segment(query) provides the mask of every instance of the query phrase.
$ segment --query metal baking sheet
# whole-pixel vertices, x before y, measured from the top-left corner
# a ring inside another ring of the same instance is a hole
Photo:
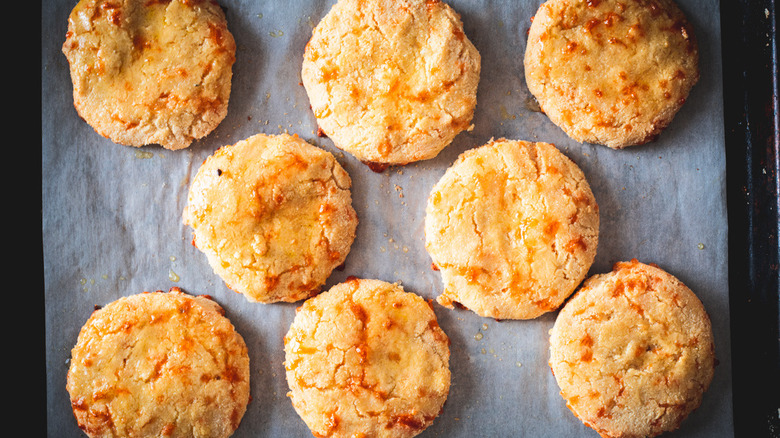
[[[701,79],[669,128],[652,144],[619,151],[573,141],[535,109],[524,81],[522,59],[530,20],[541,1],[453,0],[449,2],[464,20],[465,32],[482,54],[482,72],[473,131],[462,134],[435,159],[376,172],[316,135],[316,124],[299,77],[303,50],[314,26],[334,2],[297,0],[283,2],[220,0],[238,45],[228,116],[212,134],[183,151],[168,151],[156,146],[134,148],[117,145],[100,136],[75,114],[67,62],[61,50],[74,0],[53,0],[44,3],[42,18],[42,222],[45,291],[47,419],[48,436],[83,437],[76,424],[65,387],[70,351],[81,327],[95,307],[134,293],[178,287],[192,294],[209,294],[220,304],[248,343],[251,359],[251,401],[235,437],[311,437],[286,396],[282,342],[298,304],[255,305],[227,288],[209,267],[205,257],[191,245],[191,232],[180,220],[190,182],[202,161],[219,147],[259,133],[294,133],[334,153],[353,179],[353,201],[360,220],[355,243],[343,270],[334,272],[326,288],[351,275],[394,282],[430,300],[441,292],[439,273],[431,270],[423,235],[424,209],[429,190],[460,153],[498,137],[554,143],[583,169],[594,191],[601,212],[600,243],[592,274],[609,271],[614,262],[633,258],[655,263],[677,276],[697,293],[711,316],[719,361],[714,380],[701,405],[672,436],[713,437],[733,436],[731,357],[729,319],[727,223],[720,18],[716,1],[679,0],[694,27],[699,42]],[[555,312],[531,321],[494,321],[463,310],[450,310],[434,304],[441,325],[451,339],[452,388],[442,413],[421,436],[471,437],[528,436],[597,436],[568,411],[548,366],[548,331],[554,322]]]
[[[754,437],[780,437],[780,297],[780,131],[780,109],[778,71],[776,9],[774,0],[739,0],[721,3],[723,57],[729,61],[724,64],[724,115],[726,132],[727,192],[729,219],[729,266],[731,334],[733,341],[732,360],[734,419],[734,429],[737,436]]]

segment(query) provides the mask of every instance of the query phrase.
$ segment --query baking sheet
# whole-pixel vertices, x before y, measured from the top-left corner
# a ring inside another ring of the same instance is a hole
[[[156,146],[134,148],[117,145],[102,137],[79,118],[73,106],[67,62],[61,49],[73,0],[44,1],[42,21],[42,186],[47,378],[47,426],[49,437],[80,437],[65,388],[69,356],[80,329],[96,305],[104,305],[123,296],[177,286],[192,294],[211,294],[244,337],[250,351],[252,399],[235,437],[311,437],[286,396],[282,339],[292,321],[297,304],[258,305],[227,289],[191,242],[191,231],[180,222],[189,184],[201,162],[217,148],[259,133],[294,133],[334,153],[353,179],[353,203],[360,219],[356,241],[342,271],[335,271],[325,288],[351,275],[400,283],[408,290],[433,300],[441,291],[439,273],[431,270],[423,235],[424,208],[429,190],[460,153],[499,137],[554,143],[584,170],[599,204],[601,216],[599,249],[591,274],[609,271],[614,262],[633,258],[655,263],[678,277],[696,292],[711,316],[719,365],[702,405],[671,436],[712,437],[733,436],[728,287],[727,228],[719,8],[716,1],[679,0],[699,38],[701,78],[672,124],[654,144],[618,151],[601,146],[575,143],[534,108],[523,78],[522,58],[530,20],[541,1],[497,1],[453,0],[449,2],[462,17],[466,33],[482,54],[482,72],[473,132],[463,133],[435,159],[376,172],[316,135],[316,124],[299,78],[303,49],[314,26],[334,1],[255,1],[221,0],[238,47],[228,116],[212,134],[183,151],[168,151]],[[434,304],[441,326],[451,338],[452,390],[441,414],[421,436],[473,437],[492,436],[597,436],[567,410],[547,364],[548,331],[554,322],[555,313],[528,321],[494,321],[463,310],[450,310]]]

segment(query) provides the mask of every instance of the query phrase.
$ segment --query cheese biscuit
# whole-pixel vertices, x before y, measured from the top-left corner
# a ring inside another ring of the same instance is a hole
[[[79,115],[100,134],[118,144],[138,147],[156,143],[167,149],[175,150],[188,147],[194,140],[205,137],[225,118],[231,89],[232,67],[235,61],[236,44],[227,26],[225,14],[214,0],[181,0],[159,1],[131,0],[81,0],[70,13],[67,34],[62,49],[69,63],[73,89],[74,105]]]
[[[93,312],[81,330],[72,352],[66,385],[74,415],[80,428],[90,437],[164,437],[178,438],[205,437],[229,437],[238,428],[250,398],[249,356],[244,340],[224,315],[224,311],[217,303],[205,296],[192,296],[174,288],[168,292],[141,293],[119,299]]]
[[[445,289],[436,301],[447,307],[460,304],[482,316],[500,319],[530,319],[556,309],[574,290],[585,277],[595,257],[598,241],[599,222],[598,207],[585,176],[579,167],[551,144],[500,139],[462,153],[434,186],[428,199],[425,221],[425,245],[436,269],[440,270]]]
[[[397,165],[433,158],[461,132],[471,128],[480,71],[480,54],[464,33],[460,17],[450,6],[438,0],[339,0],[315,28],[305,49],[301,76],[319,127],[336,145],[364,162],[372,164]]]
[[[716,361],[710,320],[702,304],[693,292],[678,279],[654,265],[647,265],[634,260],[616,264],[612,272],[590,277],[560,311],[550,334],[550,366],[569,409],[580,419],[603,437],[626,438],[652,437],[678,428],[681,422],[699,405],[713,377]]]
[[[192,227],[194,245],[206,255],[211,266],[230,288],[245,295],[249,301],[267,303],[283,301],[294,302],[316,294],[335,268],[345,261],[354,239],[358,220],[352,205],[350,177],[331,153],[308,143],[299,137],[286,134],[275,135],[257,134],[233,145],[223,146],[206,159],[199,169],[190,186],[188,201],[183,213],[183,222]]]
[[[691,89],[699,79],[698,50],[692,27],[673,0],[634,1],[602,0],[549,0],[540,6],[530,27],[524,59],[526,84],[548,118],[576,141],[605,145],[617,149],[646,143],[655,139],[670,123],[687,98]]]
[[[296,411],[316,437],[414,437],[431,425],[442,409],[450,388],[449,339],[440,327],[430,305],[416,294],[404,291],[402,287],[378,280],[351,278],[304,302],[297,312],[284,341],[286,377],[290,388],[289,396]]]

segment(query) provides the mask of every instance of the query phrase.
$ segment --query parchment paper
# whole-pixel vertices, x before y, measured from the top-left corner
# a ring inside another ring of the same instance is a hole
[[[251,357],[251,401],[235,437],[311,437],[286,396],[282,339],[293,319],[297,304],[266,305],[251,303],[226,287],[191,243],[191,232],[180,220],[190,182],[202,161],[221,145],[234,143],[259,132],[296,134],[334,153],[353,179],[353,201],[361,222],[344,270],[334,272],[325,289],[351,275],[401,283],[406,289],[432,300],[442,291],[439,273],[432,270],[423,243],[424,209],[429,190],[460,153],[497,137],[553,142],[583,169],[599,203],[601,218],[599,249],[591,274],[609,271],[614,262],[633,258],[658,264],[694,289],[711,316],[720,366],[702,404],[671,437],[716,437],[732,435],[731,378],[727,276],[727,235],[719,9],[717,1],[681,0],[680,4],[694,26],[701,50],[701,79],[673,123],[653,144],[617,151],[605,147],[574,142],[533,107],[524,81],[522,59],[530,20],[542,0],[511,1],[450,0],[450,4],[462,15],[466,33],[482,54],[482,72],[473,132],[463,133],[435,159],[376,173],[316,134],[316,124],[299,77],[303,50],[314,26],[335,1],[259,1],[221,0],[238,47],[228,116],[212,134],[182,151],[167,151],[158,146],[135,148],[117,145],[100,136],[76,114],[67,63],[61,49],[74,0],[43,1],[42,30],[42,186],[45,292],[48,433],[53,437],[84,437],[75,423],[65,386],[70,353],[80,329],[94,308],[124,296],[176,286],[191,294],[208,294],[220,303],[247,343]],[[468,437],[597,437],[567,409],[548,365],[548,334],[557,313],[526,321],[494,321],[463,310],[450,310],[434,304],[441,325],[451,339],[452,388],[442,413],[421,436]]]

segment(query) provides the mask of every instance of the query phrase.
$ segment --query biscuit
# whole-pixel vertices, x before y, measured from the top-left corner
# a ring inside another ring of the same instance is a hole
[[[175,288],[168,292],[147,292],[121,298],[93,312],[81,330],[72,352],[66,384],[74,415],[80,428],[90,437],[228,437],[236,430],[246,410],[250,395],[249,355],[244,340],[224,314],[224,310],[214,301],[204,296],[192,296]]]
[[[138,147],[156,143],[167,149],[175,150],[188,147],[193,141],[209,134],[226,117],[236,48],[235,41],[227,26],[225,14],[214,0],[181,0],[159,1],[125,0],[80,0],[69,16],[68,29],[62,49],[69,63],[73,89],[74,105],[80,117],[101,135],[119,144]]]
[[[438,0],[339,0],[316,26],[305,48],[301,77],[319,127],[336,145],[366,163],[396,165],[433,158],[462,131],[471,129],[480,71],[480,54],[464,33],[460,17],[450,6]]]
[[[351,278],[304,302],[298,310],[284,341],[286,378],[290,388],[288,395],[295,410],[314,435],[320,437],[412,437],[426,429],[441,412],[450,388],[449,339],[440,327],[430,304],[414,293],[404,291],[401,286],[381,281]]]
[[[563,307],[551,331],[550,342],[550,366],[569,409],[588,426],[604,437],[651,437],[678,428],[681,422],[699,405],[713,377],[716,361],[710,320],[702,304],[692,291],[676,278],[656,266],[633,261],[616,263],[613,272],[590,277]]]
[[[335,268],[345,261],[354,239],[358,220],[352,205],[350,177],[331,153],[308,143],[296,136],[258,134],[232,145],[221,147],[205,160],[192,181],[183,215],[183,223],[192,227],[194,245],[206,255],[211,266],[230,288],[245,295],[249,301],[267,303],[283,301],[294,302],[316,294]]]
[[[585,176],[579,167],[551,144],[500,139],[462,153],[434,186],[428,198],[425,221],[425,246],[432,259],[434,268],[440,270],[444,289],[436,301],[447,307],[460,304],[482,316],[500,319],[531,319],[558,308],[585,277],[595,257],[598,241],[599,220],[598,207]]]
[[[651,142],[667,127],[683,104],[699,77],[698,50],[692,27],[682,12],[672,0],[635,1],[625,2],[614,0],[549,0],[539,7],[529,30],[524,62],[527,86],[548,118],[576,141],[600,144],[617,149]]]

